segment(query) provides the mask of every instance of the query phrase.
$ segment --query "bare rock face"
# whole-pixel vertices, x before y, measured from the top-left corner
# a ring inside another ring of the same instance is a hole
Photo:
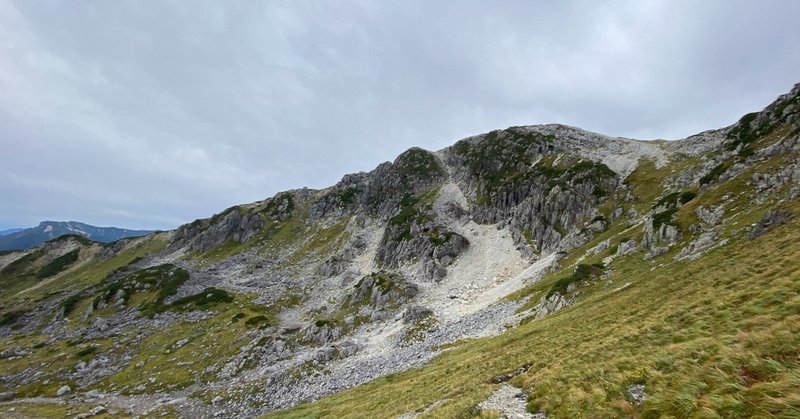
[[[417,295],[418,289],[416,285],[409,283],[400,275],[382,271],[363,277],[355,286],[355,291],[350,297],[347,302],[348,306],[358,306],[366,304],[374,309],[381,309],[388,305],[398,305],[410,300]]]
[[[680,207],[679,201],[670,199],[670,194],[660,201],[667,201],[655,204],[651,212],[645,217],[643,229],[644,235],[642,245],[646,248],[651,250],[662,245],[670,246],[676,243],[681,237],[681,232],[674,222],[674,215]]]
[[[422,266],[427,278],[437,280],[446,275],[445,268],[469,247],[469,242],[466,238],[460,235],[432,222],[420,221],[411,221],[411,226],[404,224],[391,224],[387,227],[375,259],[385,266],[396,267],[408,262],[417,262]]]
[[[293,214],[296,206],[308,199],[310,191],[305,189],[277,193],[279,194],[255,205],[231,207],[209,219],[198,220],[180,227],[175,232],[169,248],[172,251],[183,248],[189,251],[204,252],[227,241],[232,241],[243,243],[251,239],[263,230],[268,223],[279,223],[288,220]]]
[[[617,251],[616,256],[623,256],[632,253],[638,248],[637,241],[630,239],[627,240],[623,241],[619,244]]]
[[[181,227],[176,231],[172,246],[175,249],[185,247],[190,251],[204,252],[228,240],[244,242],[251,238],[260,231],[263,226],[263,221],[259,214],[244,211],[238,207],[233,207],[207,220],[199,220]]]
[[[463,140],[444,152],[443,157],[452,171],[453,178],[475,204],[469,209],[475,222],[489,224],[500,223],[507,224],[520,247],[527,249],[528,256],[581,245],[586,241],[585,234],[579,234],[585,222],[597,214],[595,207],[610,193],[620,188],[621,183],[618,175],[606,165],[594,160],[579,160],[562,166],[558,161],[560,153],[580,147],[581,136],[563,142],[550,132],[552,127],[517,127]],[[605,229],[602,223],[591,222],[588,232]],[[565,243],[564,238],[573,237]]]
[[[316,323],[310,323],[300,331],[302,336],[301,340],[306,343],[313,343],[322,346],[339,339],[342,334],[342,327],[338,325],[328,322],[317,321]]]
[[[695,212],[698,218],[702,224],[706,229],[711,228],[717,225],[721,220],[724,214],[724,205],[719,205],[715,206],[711,206],[709,209],[703,206],[698,207]]]
[[[554,294],[542,298],[536,310],[534,318],[538,320],[569,306],[572,302],[563,295],[559,293],[552,293]]]
[[[644,260],[649,260],[654,258],[665,254],[669,251],[669,247],[665,246],[663,246],[657,247],[659,246],[655,247],[649,252],[644,256]]]
[[[402,200],[408,195],[417,195],[442,185],[447,179],[447,172],[442,163],[434,153],[420,148],[411,148],[397,157],[393,163],[385,162],[369,173],[362,173],[347,175],[335,186],[326,190],[320,198],[311,204],[309,214],[311,220],[361,211],[380,218],[393,217]]]
[[[753,228],[748,237],[750,241],[762,235],[772,228],[785,223],[789,220],[794,217],[794,214],[788,211],[782,210],[769,210]]]
[[[419,306],[412,306],[407,308],[403,315],[403,320],[404,324],[409,324],[432,314],[433,314],[432,310],[425,307]]]
[[[356,341],[352,340],[345,340],[338,344],[335,348],[338,355],[343,358],[352,356],[356,354],[361,349],[361,345],[359,345]]]
[[[662,224],[657,226],[651,221],[645,223],[644,232],[643,246],[652,249],[661,244],[665,244],[669,246],[675,244],[680,239],[681,235],[680,231],[676,226],[669,224]]]

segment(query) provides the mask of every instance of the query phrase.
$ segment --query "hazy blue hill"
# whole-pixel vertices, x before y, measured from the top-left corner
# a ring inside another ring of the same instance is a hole
[[[124,238],[148,235],[153,232],[148,230],[132,230],[114,227],[99,227],[73,221],[64,222],[52,221],[43,221],[38,226],[4,234],[0,234],[0,250],[17,250],[30,248],[57,237],[69,234],[76,234],[98,242],[112,242]]]
[[[8,228],[10,229],[0,230],[0,236],[5,236],[22,231],[24,229],[22,228]]]

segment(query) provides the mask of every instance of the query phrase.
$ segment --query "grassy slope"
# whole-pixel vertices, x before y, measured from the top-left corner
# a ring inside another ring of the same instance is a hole
[[[424,408],[440,399],[448,401],[430,413],[429,417],[469,417],[476,414],[473,407],[495,389],[490,378],[530,363],[533,368],[511,381],[531,394],[530,411],[542,409],[553,417],[616,417],[620,416],[667,417],[736,417],[800,415],[800,266],[795,262],[800,255],[800,223],[796,220],[752,242],[740,240],[692,263],[643,263],[640,257],[627,259],[610,278],[615,284],[593,294],[574,306],[541,321],[531,322],[497,337],[467,342],[447,352],[422,369],[395,374],[316,402],[273,414],[277,417],[358,417],[368,411],[376,417],[388,417]],[[650,397],[642,407],[634,407],[624,394],[628,384],[643,382]],[[613,290],[629,280],[633,284],[621,291]]]

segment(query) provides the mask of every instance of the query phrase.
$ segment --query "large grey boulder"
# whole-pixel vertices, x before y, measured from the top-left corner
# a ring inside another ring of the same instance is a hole
[[[542,298],[535,312],[534,318],[538,320],[563,309],[571,304],[571,301],[561,294],[559,293],[552,293],[554,294]]]
[[[72,391],[69,385],[62,385],[56,392],[56,396],[58,397],[62,397],[67,395],[71,393]]]

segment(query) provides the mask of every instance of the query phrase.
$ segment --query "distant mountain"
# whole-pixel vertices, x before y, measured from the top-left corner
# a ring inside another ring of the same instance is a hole
[[[129,237],[145,236],[154,232],[147,230],[131,230],[114,227],[99,227],[73,221],[64,222],[52,221],[43,221],[36,227],[24,229],[16,229],[16,232],[9,230],[0,233],[0,250],[18,250],[30,248],[52,239],[63,235],[76,234],[94,241],[106,243]],[[4,233],[11,231],[8,235]]]
[[[0,236],[5,236],[24,230],[21,228],[9,228],[11,229],[1,230],[0,232]]]

